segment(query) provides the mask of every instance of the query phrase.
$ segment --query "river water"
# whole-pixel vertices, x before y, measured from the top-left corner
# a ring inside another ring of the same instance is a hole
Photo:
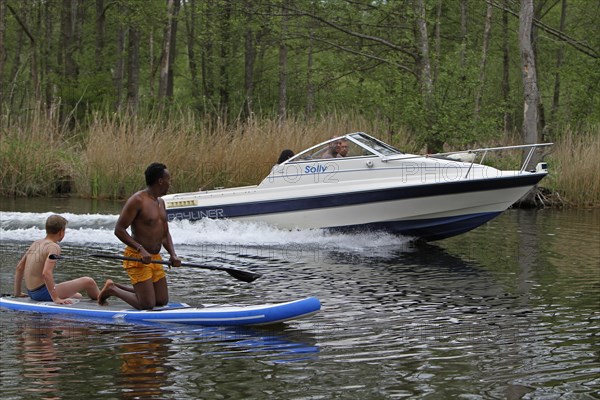
[[[318,231],[281,231],[265,225],[222,221],[180,222],[170,225],[177,252],[184,261],[232,266],[262,273],[263,277],[250,284],[235,280],[225,273],[182,267],[168,272],[171,300],[194,304],[255,304],[315,296],[322,301],[322,310],[314,316],[274,327],[246,329],[139,325],[70,319],[0,309],[0,390],[3,399],[55,398],[142,399],[320,399],[343,398],[378,399],[402,398],[531,399],[600,399],[600,210],[561,211],[551,210],[533,211],[511,210],[480,228],[461,236],[416,247],[408,239],[384,234],[329,234]],[[0,293],[11,293],[15,264],[30,242],[43,236],[42,224],[49,212],[62,213],[70,221],[62,252],[76,257],[60,261],[55,273],[58,281],[88,274],[101,284],[107,278],[126,283],[128,279],[119,264],[86,257],[89,252],[119,253],[122,247],[112,232],[120,204],[62,199],[2,200],[0,219]]]

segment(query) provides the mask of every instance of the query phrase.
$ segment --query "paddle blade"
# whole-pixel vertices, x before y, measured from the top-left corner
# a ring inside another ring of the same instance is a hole
[[[229,269],[225,271],[231,276],[239,280],[249,283],[261,277],[262,275],[258,273],[255,273],[237,270]]]

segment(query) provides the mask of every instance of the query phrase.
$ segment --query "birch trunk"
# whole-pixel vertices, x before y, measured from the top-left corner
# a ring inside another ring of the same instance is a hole
[[[521,0],[521,8],[519,18],[519,43],[521,59],[521,68],[523,84],[524,102],[523,129],[523,139],[525,144],[532,144],[538,142],[538,119],[539,93],[537,83],[534,49],[532,43],[532,31],[534,11],[533,4],[533,0]],[[526,169],[530,169],[538,163],[538,157],[533,157]]]

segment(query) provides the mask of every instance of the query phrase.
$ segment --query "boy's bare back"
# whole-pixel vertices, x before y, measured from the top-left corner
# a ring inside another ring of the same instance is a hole
[[[42,274],[46,260],[48,259],[49,254],[60,254],[60,248],[58,244],[46,238],[34,241],[27,251],[25,255],[24,279],[27,288],[31,290],[36,289],[45,283]]]

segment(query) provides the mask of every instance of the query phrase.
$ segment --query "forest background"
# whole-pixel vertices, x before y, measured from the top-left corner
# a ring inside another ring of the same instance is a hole
[[[267,174],[282,149],[301,150],[331,136],[363,130],[410,153],[553,141],[551,153],[538,156],[549,163],[551,174],[543,182],[564,205],[600,206],[600,2],[595,0],[81,0],[0,0],[0,196],[50,196],[59,194],[120,199],[143,187],[142,171],[151,161],[165,162],[173,174],[172,192],[258,183]],[[518,160],[519,153],[507,158],[491,160],[499,165]]]

